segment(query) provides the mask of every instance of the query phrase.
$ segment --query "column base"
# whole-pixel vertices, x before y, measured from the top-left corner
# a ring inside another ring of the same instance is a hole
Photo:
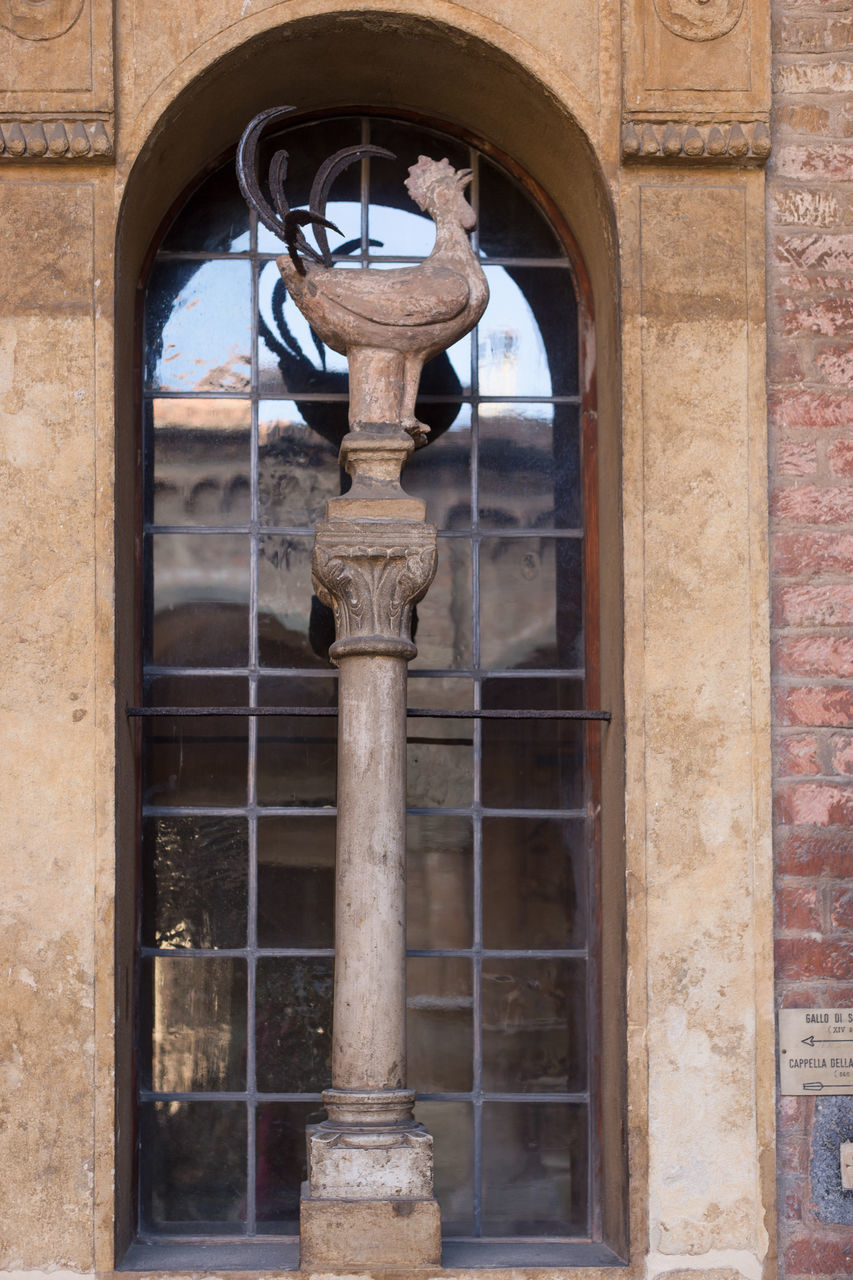
[[[379,1199],[375,1200],[311,1199],[306,1182],[303,1187],[300,1211],[300,1270],[350,1271],[356,1268],[390,1267],[438,1267],[441,1263],[440,1209],[435,1199]]]

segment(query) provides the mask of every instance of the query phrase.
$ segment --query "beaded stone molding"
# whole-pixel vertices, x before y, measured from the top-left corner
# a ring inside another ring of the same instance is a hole
[[[96,119],[86,120],[49,118],[42,120],[12,120],[0,119],[0,160],[33,159],[75,160],[107,158],[113,155],[113,145],[104,120]]]
[[[747,121],[697,124],[676,122],[631,120],[623,124],[621,139],[623,161],[691,161],[764,164],[771,152],[771,137],[768,125],[762,121]]]

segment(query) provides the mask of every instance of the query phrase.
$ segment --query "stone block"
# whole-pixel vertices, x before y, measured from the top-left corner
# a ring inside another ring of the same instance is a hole
[[[319,1200],[308,1198],[306,1183],[301,1202],[301,1247],[300,1266],[302,1270],[349,1271],[361,1267],[401,1267],[441,1266],[440,1214],[438,1204],[434,1199],[354,1200]]]

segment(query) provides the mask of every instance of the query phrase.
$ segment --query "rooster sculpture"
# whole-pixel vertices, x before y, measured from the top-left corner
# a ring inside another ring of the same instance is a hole
[[[276,260],[286,289],[321,341],[348,358],[350,373],[350,426],[353,431],[381,424],[401,425],[418,445],[424,444],[430,428],[416,419],[414,409],[423,364],[468,333],[480,319],[488,300],[488,283],[467,238],[477,219],[464,193],[472,177],[470,170],[455,171],[447,159],[436,161],[422,155],[410,169],[405,185],[413,201],[435,221],[436,239],[430,255],[418,265],[379,271],[362,268],[335,271],[326,231],[338,229],[325,218],[326,201],[333,179],[344,167],[368,156],[396,158],[383,148],[367,146],[345,148],[323,163],[312,185],[308,209],[290,210],[284,191],[288,152],[277,150],[270,164],[269,181],[272,204],[263,196],[257,172],[257,147],[263,129],[293,108],[276,108],[255,118],[246,129],[238,149],[237,170],[242,193],[263,224],[284,240],[289,252]],[[313,225],[319,251],[306,242],[302,227]]]

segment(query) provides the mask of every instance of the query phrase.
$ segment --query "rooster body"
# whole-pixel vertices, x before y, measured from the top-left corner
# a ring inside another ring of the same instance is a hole
[[[488,301],[488,284],[466,234],[476,226],[476,217],[463,192],[471,177],[469,170],[457,173],[446,160],[436,162],[423,156],[410,169],[406,185],[413,199],[436,223],[436,240],[430,255],[420,264],[390,270],[350,269],[336,271],[322,262],[299,260],[284,254],[277,261],[286,289],[320,339],[334,350],[347,356],[351,373],[352,427],[369,425],[370,421],[399,422],[413,437],[416,444],[423,444],[429,428],[415,419],[414,408],[423,363],[468,334],[480,318]],[[370,387],[355,386],[359,378],[372,382]]]

